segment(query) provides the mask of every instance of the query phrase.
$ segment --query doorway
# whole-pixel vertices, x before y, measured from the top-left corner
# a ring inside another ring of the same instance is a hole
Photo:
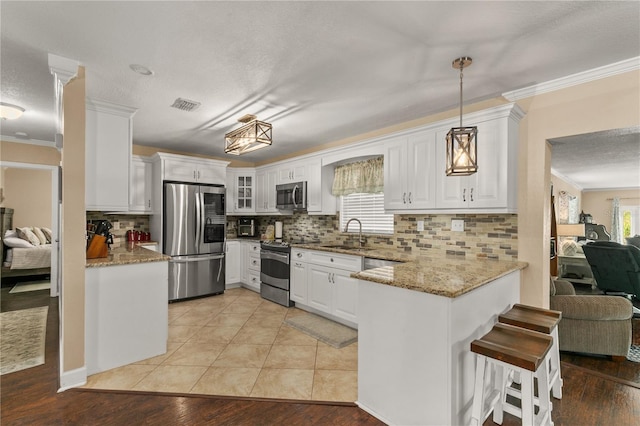
[[[0,167],[2,171],[2,180],[3,194],[7,193],[7,184],[16,185],[28,185],[20,187],[18,192],[13,186],[11,190],[15,193],[20,192],[22,196],[13,199],[27,206],[27,210],[23,209],[24,216],[20,218],[14,218],[14,228],[17,220],[24,226],[29,225],[30,218],[38,217],[38,212],[27,211],[29,204],[43,206],[48,202],[50,207],[50,227],[52,235],[51,242],[50,297],[58,297],[60,292],[61,270],[59,263],[60,255],[59,221],[60,215],[60,174],[58,166],[13,162],[0,161]],[[42,179],[41,183],[33,179],[20,179],[21,175],[33,177],[44,176],[50,179]],[[12,173],[16,175],[14,179],[6,180]]]

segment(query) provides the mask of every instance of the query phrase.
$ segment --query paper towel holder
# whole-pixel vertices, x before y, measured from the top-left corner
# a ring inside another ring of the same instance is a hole
[[[276,221],[275,224],[275,241],[281,242],[283,237],[283,223],[280,221]]]

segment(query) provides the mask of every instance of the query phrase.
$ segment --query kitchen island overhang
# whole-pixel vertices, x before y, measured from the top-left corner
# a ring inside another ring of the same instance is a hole
[[[470,350],[471,341],[486,334],[497,321],[499,314],[507,310],[520,299],[520,271],[528,265],[524,263],[483,259],[465,260],[453,256],[438,258],[418,258],[405,264],[363,271],[351,276],[359,279],[358,298],[359,361],[358,366],[358,406],[388,424],[419,425],[456,425],[469,423],[474,389],[475,357]]]

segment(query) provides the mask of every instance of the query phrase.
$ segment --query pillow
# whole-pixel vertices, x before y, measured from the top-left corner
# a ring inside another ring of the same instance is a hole
[[[10,237],[16,237],[17,239],[17,234],[15,230],[11,229],[9,229],[5,231],[5,235],[4,236],[5,238]]]
[[[33,245],[35,246],[40,245],[40,241],[36,235],[32,232],[30,228],[26,227],[22,227],[24,228],[16,228],[16,230],[18,237],[24,240],[29,242]]]
[[[27,241],[23,239],[16,237],[8,237],[3,239],[4,244],[9,247],[14,248],[32,248],[35,246],[34,245]]]
[[[48,243],[47,239],[41,229],[37,227],[33,227],[32,230],[32,231],[36,236],[39,240],[41,245],[44,245]]]
[[[48,228],[43,227],[41,229],[47,241],[47,243],[52,243],[52,231]]]

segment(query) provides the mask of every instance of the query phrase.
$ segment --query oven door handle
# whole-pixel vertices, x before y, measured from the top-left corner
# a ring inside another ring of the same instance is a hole
[[[288,264],[289,262],[289,256],[288,254],[284,254],[268,251],[264,249],[262,249],[260,255],[261,259],[267,259],[279,261]]]

